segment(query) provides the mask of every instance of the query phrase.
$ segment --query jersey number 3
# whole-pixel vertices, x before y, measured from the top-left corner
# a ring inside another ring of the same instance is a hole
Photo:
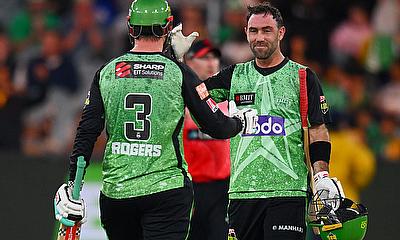
[[[124,106],[125,110],[132,110],[136,111],[136,122],[124,122],[124,133],[127,140],[133,141],[137,140],[146,141],[150,138],[151,134],[151,122],[148,117],[151,115],[152,109],[152,100],[151,95],[145,94],[131,93],[127,95],[126,94]],[[143,106],[139,109],[135,109],[139,106]],[[136,125],[137,122],[141,123]]]

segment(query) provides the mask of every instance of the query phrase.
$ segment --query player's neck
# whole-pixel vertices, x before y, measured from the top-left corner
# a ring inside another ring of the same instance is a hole
[[[262,68],[268,68],[273,67],[281,63],[285,58],[281,51],[276,51],[270,58],[266,59],[261,59],[257,58],[255,59],[256,63],[256,65]]]
[[[162,39],[156,41],[152,40],[148,40],[142,39],[140,40],[135,40],[135,46],[129,51],[134,52],[162,52],[163,48],[163,44],[164,40]]]

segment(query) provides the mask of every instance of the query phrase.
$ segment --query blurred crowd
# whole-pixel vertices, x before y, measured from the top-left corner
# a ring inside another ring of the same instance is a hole
[[[131,48],[127,34],[126,19],[131,0],[2,0],[0,17],[0,151],[16,151],[31,156],[57,155],[64,160],[70,150],[77,123],[88,90],[95,72],[99,67],[115,56]],[[283,52],[291,59],[311,67],[319,76],[332,111],[334,122],[331,126],[333,146],[341,146],[333,149],[332,159],[360,159],[373,165],[373,161],[400,161],[400,0],[329,1],[317,0],[277,0],[271,2],[281,10],[287,29],[283,44]],[[245,1],[231,0],[212,1],[202,0],[171,1],[175,24],[182,21],[185,35],[195,30],[200,33],[200,39],[208,38],[218,45],[222,52],[222,64],[226,65],[249,60],[252,56],[243,29],[246,24],[246,14]],[[101,156],[102,148],[98,147],[94,156]]]

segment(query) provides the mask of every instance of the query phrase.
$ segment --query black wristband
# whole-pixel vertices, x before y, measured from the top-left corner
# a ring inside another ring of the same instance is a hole
[[[326,141],[318,141],[310,144],[309,148],[310,160],[313,165],[316,161],[321,161],[321,160],[326,162],[329,163],[331,151],[331,143]]]

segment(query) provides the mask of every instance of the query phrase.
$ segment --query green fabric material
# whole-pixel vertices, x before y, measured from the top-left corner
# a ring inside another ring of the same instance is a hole
[[[158,54],[139,55],[128,53],[115,59],[106,65],[100,72],[100,89],[105,109],[106,128],[109,135],[105,150],[103,162],[103,178],[104,182],[102,191],[106,196],[119,199],[146,195],[175,188],[183,187],[184,180],[183,169],[187,170],[186,161],[179,162],[171,139],[178,123],[184,115],[184,104],[182,96],[182,73],[178,65],[171,60]],[[163,79],[138,78],[134,77],[124,78],[117,78],[115,73],[116,63],[121,61],[128,62],[148,62],[165,64]],[[139,118],[145,111],[144,104],[139,103],[129,107],[126,105],[128,96],[140,96],[151,97],[150,112],[146,113],[143,120]],[[151,124],[149,138],[142,140],[132,138],[141,137],[139,130],[146,128],[145,122]],[[139,129],[137,134],[129,138],[127,126],[133,123],[135,129]],[[180,128],[178,137],[179,145],[179,154],[183,157],[182,132]]]
[[[231,139],[231,175],[229,195],[231,199],[260,198],[295,196],[306,196],[307,184],[307,170],[304,160],[303,141],[300,115],[299,110],[299,87],[298,70],[304,66],[291,61],[274,73],[264,76],[255,69],[254,61],[241,64],[237,64],[234,70],[231,82],[231,87],[228,100],[233,100],[236,93],[256,93],[254,105],[237,106],[239,109],[249,107],[257,109],[259,115],[275,116],[284,118],[285,136],[248,136],[244,137],[239,135]],[[227,92],[214,90],[209,93],[218,100],[218,92],[221,96]]]

